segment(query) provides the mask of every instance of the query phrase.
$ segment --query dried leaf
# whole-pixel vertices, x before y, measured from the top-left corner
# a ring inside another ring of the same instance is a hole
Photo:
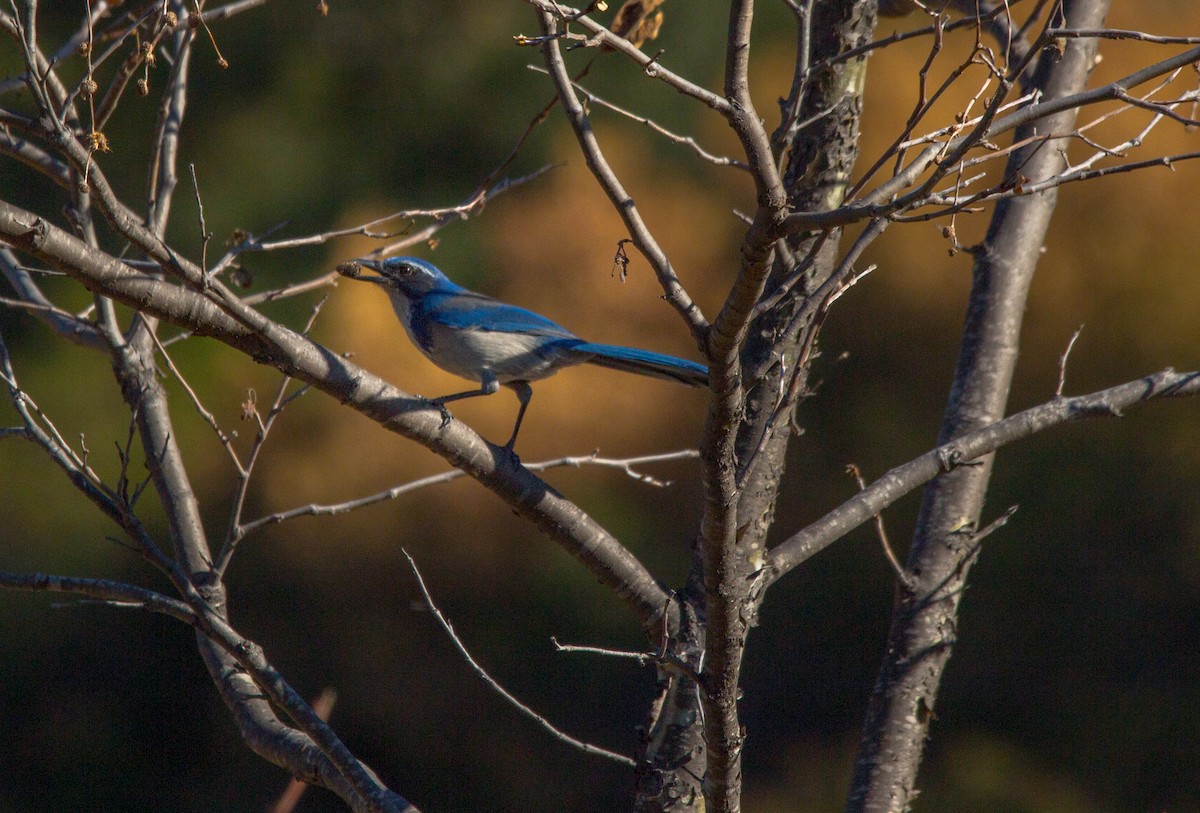
[[[613,32],[627,39],[636,47],[640,48],[644,42],[657,38],[663,19],[663,12],[655,10],[666,0],[627,0],[616,13],[611,28]]]

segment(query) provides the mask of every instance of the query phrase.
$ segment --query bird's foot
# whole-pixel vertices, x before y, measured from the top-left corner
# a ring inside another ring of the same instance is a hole
[[[428,403],[439,410],[441,414],[441,421],[439,429],[444,430],[454,418],[443,402],[439,399],[429,399]]]
[[[511,461],[513,470],[519,470],[522,465],[520,457],[514,450],[512,441],[501,447],[506,453],[507,452]]]

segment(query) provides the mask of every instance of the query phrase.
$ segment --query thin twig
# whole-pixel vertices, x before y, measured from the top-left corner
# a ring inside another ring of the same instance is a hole
[[[1084,327],[1085,326],[1081,324],[1071,337],[1064,351],[1060,357],[1058,382],[1055,393],[1055,398],[1062,398],[1065,384],[1067,362],[1074,346],[1081,334]]]
[[[951,22],[940,24],[936,23],[926,27],[898,33],[877,39],[854,48],[848,49],[812,66],[813,71],[822,70],[842,62],[850,60],[909,39],[925,36],[937,36],[939,29],[945,34],[962,28],[978,28],[979,23],[1007,11],[1006,4],[1001,4],[982,15],[965,17]]]
[[[1129,104],[1167,117],[1187,127],[1193,127],[1200,126],[1200,121],[1174,112],[1172,108],[1177,105],[1184,104],[1194,104],[1198,97],[1196,92],[1190,92],[1177,99],[1160,102],[1147,101],[1132,95],[1124,91],[1118,91],[1115,97]]]
[[[266,4],[269,0],[237,0],[221,6],[206,10],[202,14],[203,22],[210,23],[225,20],[237,14]]]
[[[468,475],[458,469],[453,469],[402,484],[368,496],[331,505],[311,504],[268,515],[239,526],[237,536],[238,540],[266,526],[276,524],[302,516],[333,516],[394,499],[421,489],[454,481]],[[636,471],[633,467],[645,464],[698,458],[699,452],[693,449],[623,459],[601,458],[596,451],[588,455],[568,456],[540,462],[524,464],[524,468],[533,471],[542,471],[559,467],[577,467],[593,465],[620,469],[634,479],[652,486],[663,487],[670,485],[671,481],[660,480],[650,475]]]
[[[1189,45],[1200,44],[1200,37],[1190,36],[1166,36],[1154,35],[1139,31],[1122,29],[1085,29],[1051,28],[1046,31],[1046,36],[1052,39],[1067,38],[1098,38],[1118,40],[1135,40],[1155,44],[1176,44]]]
[[[173,40],[176,47],[166,87],[159,105],[158,117],[151,143],[153,148],[150,166],[150,183],[147,203],[150,214],[146,222],[159,242],[164,238],[178,178],[178,152],[183,122],[187,104],[188,82],[193,39],[192,31],[185,27],[174,33]]]
[[[38,405],[18,384],[6,345],[0,336],[0,381],[7,385],[12,403],[24,423],[27,436],[41,446],[78,484],[81,479],[89,486],[96,489],[108,499],[114,499],[118,496],[112,490],[87,463],[86,457],[81,457],[65,440],[52,420],[41,409]]]
[[[805,305],[795,313],[782,333],[780,340],[784,346],[791,346],[803,330],[807,330],[792,367],[791,378],[786,389],[782,391],[770,417],[766,422],[753,452],[739,464],[737,485],[741,487],[772,436],[781,417],[792,410],[800,394],[821,328],[833,304],[851,288],[877,268],[874,264],[859,271],[854,270],[854,265],[869,245],[882,234],[888,225],[888,220],[878,219],[865,228],[839,263],[817,290],[805,299]],[[750,371],[752,377],[761,376],[776,359],[766,358],[757,368]]]
[[[977,126],[981,121],[983,117],[976,117],[967,120],[943,127],[920,136],[904,141],[897,145],[898,149],[905,150],[924,144],[938,143],[940,139],[959,133],[968,128]],[[1035,94],[1031,93],[1007,102],[999,108],[999,113],[1014,109],[1035,99]]]
[[[197,208],[198,225],[201,242],[201,260],[200,264],[202,268],[207,268],[207,247],[213,236],[207,229],[201,192],[194,163],[189,163],[188,167],[193,185],[194,195]]]
[[[1200,159],[1200,151],[1158,157],[1137,161],[1060,174],[1036,183],[1023,183],[1018,186],[1003,184],[980,193],[950,207],[913,215],[895,215],[891,219],[897,222],[921,222],[938,219],[978,202],[999,200],[1038,193],[1046,190],[1110,175],[1132,172],[1151,167],[1173,168],[1174,163]]]
[[[636,765],[635,761],[627,756],[595,746],[572,737],[553,726],[548,720],[519,701],[490,676],[474,659],[454,631],[452,626],[444,616],[434,602],[430,593],[412,556],[402,548],[402,552],[408,561],[421,591],[427,607],[472,669],[485,683],[520,712],[537,723],[555,738],[589,754],[606,758],[632,767]]]
[[[728,115],[732,105],[727,99],[700,86],[669,70],[660,64],[657,57],[648,56],[628,40],[596,22],[577,9],[569,8],[553,0],[526,0],[549,18],[579,23],[593,35],[586,43],[610,48],[621,53],[639,65],[647,76],[661,80],[677,91],[695,99],[723,115]],[[518,43],[558,48],[559,36],[557,26],[553,26],[544,37],[518,39]]]
[[[1018,509],[1018,505],[1012,505],[1002,514],[982,529],[976,530],[963,529],[969,535],[969,543],[959,560],[953,572],[956,576],[965,568],[970,565],[981,549],[985,539],[996,531],[1005,526]]]
[[[632,112],[595,94],[584,87],[578,80],[574,79],[571,83],[584,97],[588,102],[597,104],[647,127],[671,141],[689,148],[700,158],[717,166],[728,166],[748,171],[749,167],[743,162],[733,158],[713,154],[702,148],[693,137],[680,135],[664,127],[651,119]],[[526,65],[529,70],[548,75],[547,68],[534,65]]]
[[[975,532],[972,536],[972,541],[976,543],[982,542],[985,538],[1006,525],[1010,518],[1015,514],[1019,507],[1018,505],[1012,505],[1007,509],[998,517],[983,528]]]
[[[552,636],[551,641],[557,652],[570,653],[581,653],[636,660],[640,666],[644,666],[649,662],[657,661],[656,653],[608,649],[594,646],[562,644]]]
[[[248,236],[223,256],[212,268],[210,275],[219,274],[243,253],[272,251],[324,244],[336,238],[351,236],[365,236],[374,239],[387,240],[404,233],[403,231],[377,231],[378,227],[395,220],[414,220],[418,218],[430,218],[433,222],[417,232],[407,234],[403,239],[376,250],[380,254],[387,254],[428,240],[439,230],[452,222],[467,219],[477,213],[496,197],[512,189],[537,179],[555,167],[545,164],[533,172],[514,178],[505,178],[491,186],[476,190],[463,202],[455,206],[430,209],[410,209],[400,210],[355,226],[299,237],[268,241],[258,237]],[[289,285],[277,290],[265,292],[242,298],[248,304],[257,304],[264,301],[273,301],[322,287],[337,279],[336,272],[330,272],[313,280]],[[273,233],[281,227],[277,225],[267,233]]]
[[[214,565],[214,570],[222,575],[231,561],[238,543],[245,535],[241,520],[252,476],[257,462],[274,423],[291,402],[309,390],[309,385],[302,386],[289,396],[285,395],[292,380],[291,376],[283,375],[278,385],[265,421],[256,408],[254,391],[250,390],[247,401],[243,405],[243,418],[254,418],[257,425],[257,431],[248,454],[245,468],[238,471],[238,479],[232,503],[225,541]],[[308,335],[326,299],[322,298],[312,309],[302,335]]]
[[[243,466],[232,444],[232,438],[221,429],[213,413],[205,407],[199,397],[174,362],[154,331],[148,331],[153,341],[172,374],[183,388],[196,410],[215,433],[220,443],[226,450],[236,469],[240,473],[244,472]]]
[[[910,588],[912,584],[912,578],[905,570],[898,559],[890,543],[881,513],[876,513],[873,518],[877,534],[886,558],[894,570],[898,580],[904,587]],[[867,486],[858,466],[851,463],[846,465],[846,472],[855,480],[861,492]]]

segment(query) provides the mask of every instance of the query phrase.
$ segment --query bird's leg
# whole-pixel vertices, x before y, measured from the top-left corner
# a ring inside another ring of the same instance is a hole
[[[430,403],[438,408],[441,412],[442,419],[441,428],[445,428],[452,419],[451,413],[446,409],[445,404],[452,401],[469,398],[494,394],[499,390],[499,383],[492,377],[482,381],[479,389],[466,391],[431,399]]]
[[[532,387],[525,381],[506,382],[506,386],[514,390],[520,402],[520,405],[512,435],[504,446],[508,451],[512,452],[525,413],[532,396]]]

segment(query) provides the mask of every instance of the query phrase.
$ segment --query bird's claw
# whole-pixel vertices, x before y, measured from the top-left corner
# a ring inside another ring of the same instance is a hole
[[[454,418],[444,403],[435,399],[428,402],[434,407],[435,407],[440,411],[441,417],[440,430],[444,430],[449,425]]]
[[[505,445],[500,448],[509,455],[512,465],[513,470],[517,470],[521,468],[522,465],[520,457],[514,450],[515,441],[515,437],[512,437]]]

